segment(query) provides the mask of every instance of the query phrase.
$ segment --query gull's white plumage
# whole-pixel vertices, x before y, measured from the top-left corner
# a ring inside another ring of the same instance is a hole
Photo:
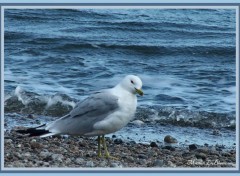
[[[132,75],[128,75],[117,85],[110,89],[106,89],[98,92],[90,96],[81,102],[77,104],[75,108],[71,112],[65,116],[57,120],[37,129],[43,129],[49,132],[40,136],[45,137],[58,134],[64,134],[86,136],[97,136],[112,133],[119,130],[126,125],[130,121],[133,119],[137,104],[136,90],[141,90],[142,85],[142,81],[136,76]]]

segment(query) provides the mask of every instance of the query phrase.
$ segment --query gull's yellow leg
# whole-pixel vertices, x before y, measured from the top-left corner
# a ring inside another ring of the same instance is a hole
[[[108,152],[106,143],[104,135],[102,135],[102,141],[105,153],[105,156],[106,158],[115,159],[117,160],[119,158],[117,158],[110,156],[109,152]]]
[[[98,136],[98,157],[102,157],[101,148],[101,136]]]

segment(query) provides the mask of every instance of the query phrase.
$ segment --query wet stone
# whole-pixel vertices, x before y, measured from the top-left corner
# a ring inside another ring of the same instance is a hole
[[[190,144],[192,145],[189,145],[189,150],[196,150],[197,148],[198,147],[194,144]]]
[[[164,161],[159,159],[157,160],[153,163],[153,166],[158,167],[163,167],[164,163]]]
[[[207,156],[206,154],[202,153],[196,153],[195,155],[197,159],[199,159],[206,160]]]
[[[158,147],[157,143],[155,142],[151,142],[150,145],[152,147]]]
[[[94,163],[91,161],[87,161],[86,163],[86,167],[94,167]]]
[[[167,135],[166,137],[165,135],[164,142],[169,143],[178,143],[177,139],[169,135]]]
[[[114,142],[116,144],[122,144],[123,143],[122,139],[115,139]]]
[[[165,146],[161,149],[166,149],[171,151],[175,151],[176,149],[172,146]]]

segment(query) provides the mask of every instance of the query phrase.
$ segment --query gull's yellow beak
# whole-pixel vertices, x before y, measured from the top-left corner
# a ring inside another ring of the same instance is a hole
[[[136,89],[135,87],[136,93],[137,93],[142,96],[143,96],[143,91],[140,89]]]

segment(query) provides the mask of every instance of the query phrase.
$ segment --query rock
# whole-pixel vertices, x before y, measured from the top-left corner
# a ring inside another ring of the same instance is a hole
[[[208,154],[206,153],[208,153],[208,149],[204,148],[198,148],[200,149],[196,149],[195,152],[202,153]]]
[[[144,124],[144,122],[140,120],[135,120],[131,122],[131,123],[135,125],[140,126]]]
[[[7,144],[10,144],[14,141],[11,139],[7,139],[3,141]]]
[[[112,163],[111,162],[110,167],[117,168],[122,168],[123,167],[122,164],[118,163]]]
[[[67,158],[64,162],[64,163],[69,164],[71,163],[71,159]]]
[[[39,149],[43,147],[40,143],[38,143],[35,141],[31,141],[30,144],[31,148],[34,149]]]
[[[94,167],[94,163],[91,161],[87,161],[85,166],[88,167]]]
[[[151,142],[150,145],[152,147],[158,147],[157,143],[155,142]]]
[[[186,159],[189,159],[193,158],[194,154],[189,152],[184,152],[183,154],[182,152],[182,157]]]
[[[166,149],[171,151],[175,151],[175,148],[172,146],[165,146],[161,149]]]
[[[40,152],[39,156],[43,158],[46,158],[51,156],[53,154],[49,152],[41,151],[43,152]]]
[[[30,152],[28,152],[22,155],[25,157],[31,157],[31,156]]]
[[[167,163],[168,167],[176,167],[176,164],[172,163],[174,162],[168,161]]]
[[[36,117],[32,114],[30,114],[26,117],[30,119],[34,119]]]
[[[77,158],[75,161],[76,164],[81,165],[84,161],[84,159],[82,158]]]
[[[148,157],[144,154],[140,154],[139,153],[138,158],[143,159],[147,159]]]
[[[116,138],[116,135],[112,135],[112,138]]]
[[[197,159],[199,159],[206,160],[207,156],[206,154],[202,153],[196,153],[195,155]]]
[[[162,160],[156,159],[158,160],[154,161],[153,166],[158,167],[163,167],[164,163],[164,161]]]
[[[221,132],[217,129],[214,129],[212,133],[212,135],[219,136],[221,136]]]
[[[53,161],[57,161],[62,162],[64,158],[62,154],[53,154],[51,157]]]
[[[164,142],[169,143],[178,143],[177,139],[169,135],[167,135],[166,137],[165,135]]]
[[[114,142],[116,144],[122,144],[123,143],[122,139],[115,139]]]
[[[106,167],[107,165],[106,161],[102,160],[104,161],[100,161],[99,166],[100,167]]]
[[[196,150],[197,148],[198,147],[194,144],[190,144],[192,145],[189,145],[189,150]]]

